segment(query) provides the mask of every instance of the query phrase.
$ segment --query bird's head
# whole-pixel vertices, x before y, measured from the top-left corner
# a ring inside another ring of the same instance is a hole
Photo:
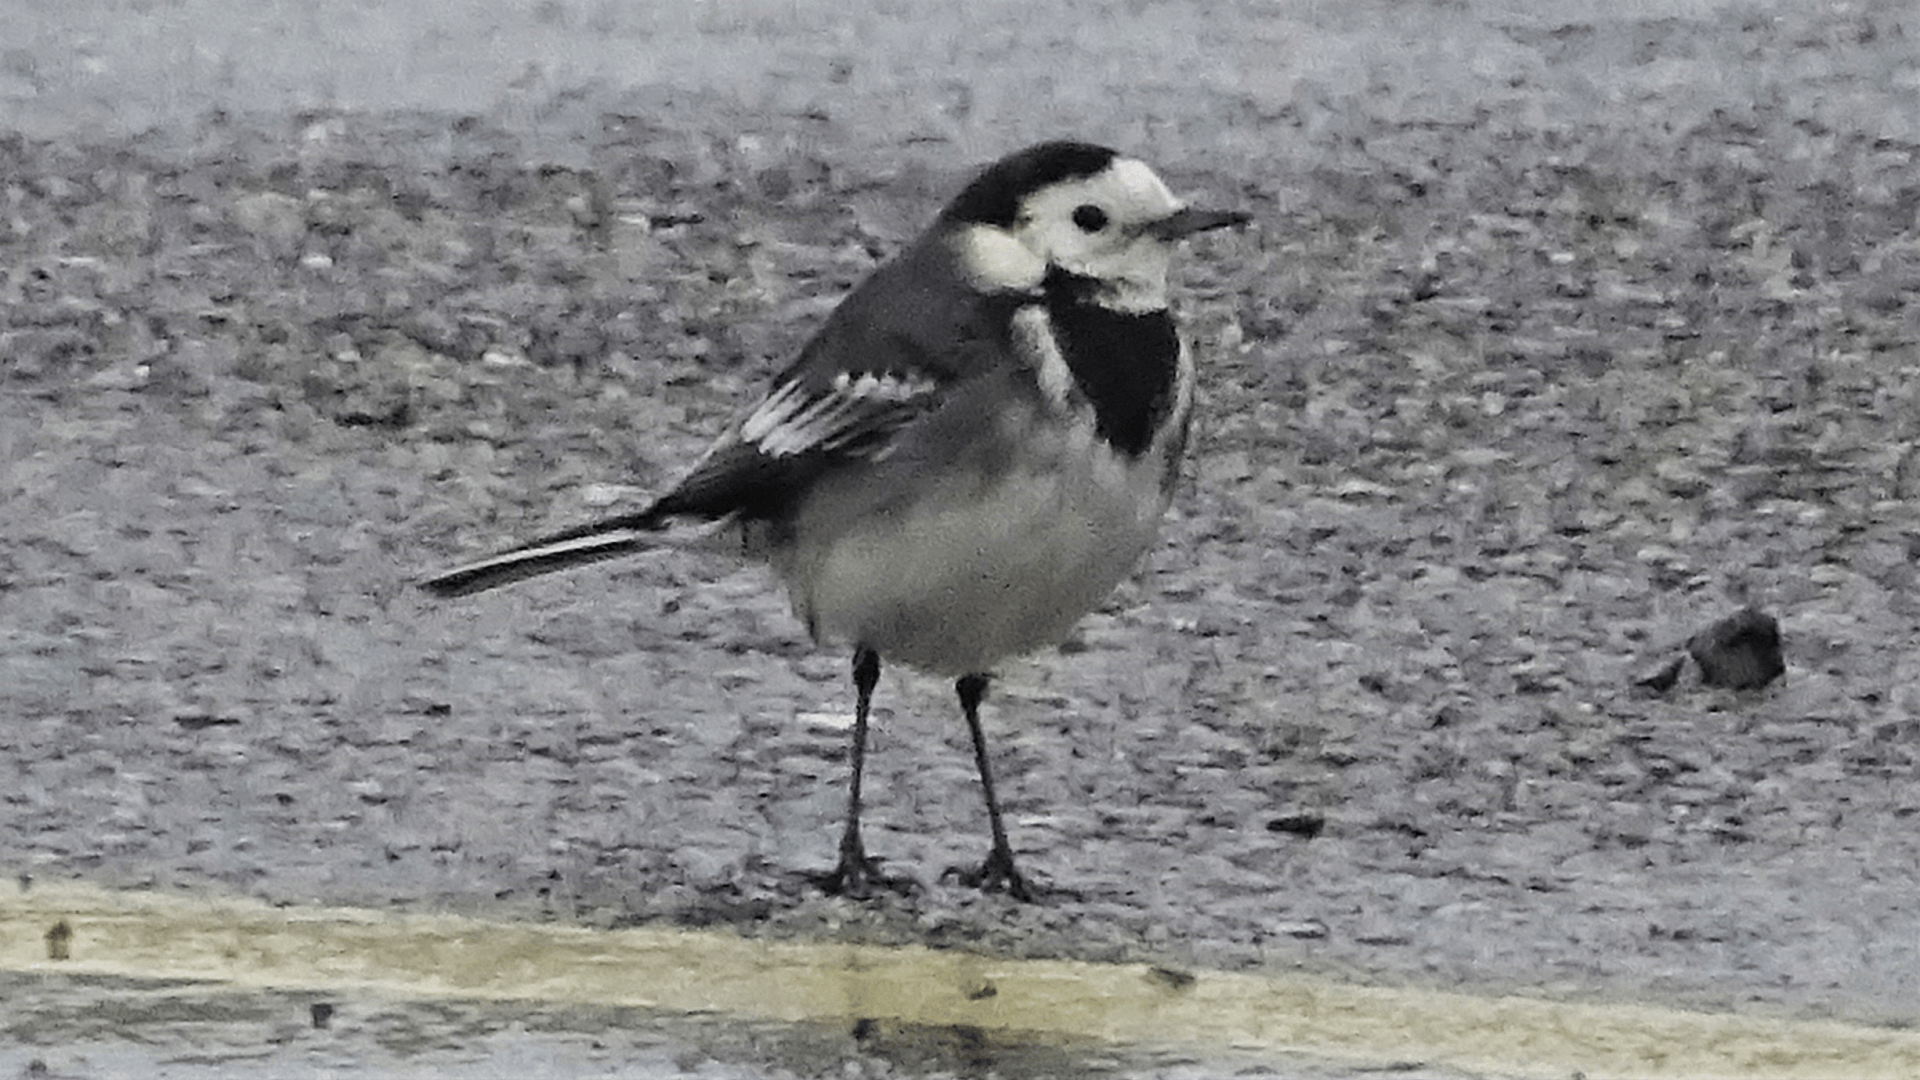
[[[1165,308],[1165,279],[1172,246],[1192,233],[1242,223],[1248,218],[1237,212],[1196,210],[1185,205],[1145,163],[1103,147],[1077,142],[1046,142],[1009,155],[985,169],[942,213],[941,223],[972,286],[983,291],[1028,291],[1038,288],[1051,272],[1059,271],[1090,282],[1092,295],[1103,305],[1121,310],[1142,311]]]

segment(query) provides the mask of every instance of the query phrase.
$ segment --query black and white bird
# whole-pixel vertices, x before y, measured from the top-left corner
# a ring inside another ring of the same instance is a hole
[[[641,510],[547,536],[422,581],[433,595],[457,596],[649,548],[667,524],[688,519],[733,523],[785,581],[794,611],[816,640],[851,644],[856,695],[848,811],[836,869],[822,878],[826,889],[861,894],[887,881],[860,838],[861,788],[870,705],[883,658],[955,680],[986,798],[993,845],[983,865],[961,880],[1030,900],[1034,891],[1016,867],[999,808],[978,711],[995,664],[1057,643],[1133,569],[1157,536],[1187,439],[1194,389],[1193,361],[1169,311],[1166,282],[1171,250],[1189,234],[1246,222],[1245,214],[1189,208],[1145,163],[1100,146],[1057,140],[1022,149],[987,167],[958,194],[921,238],[848,294],[760,402],[718,438],[677,485]]]

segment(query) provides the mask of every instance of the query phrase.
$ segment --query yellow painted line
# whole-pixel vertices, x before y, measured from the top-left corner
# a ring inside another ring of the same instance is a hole
[[[408,997],[586,1003],[796,1021],[866,1018],[936,1026],[964,1025],[1044,1038],[1092,1039],[1139,1047],[1289,1053],[1360,1062],[1413,1062],[1497,1074],[1640,1078],[1920,1078],[1920,1032],[1823,1021],[1702,1013],[1640,1005],[1580,1004],[1346,985],[1324,980],[1199,971],[1189,977],[1136,964],[1009,960],[927,948],[760,941],[720,932],[641,928],[614,931],[336,908],[277,908],[251,901],[103,890],[75,885],[41,885],[0,895],[0,970],[205,980],[242,988],[372,992]]]

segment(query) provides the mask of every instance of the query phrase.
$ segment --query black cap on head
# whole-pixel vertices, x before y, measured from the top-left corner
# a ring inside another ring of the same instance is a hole
[[[1009,227],[1015,223],[1020,200],[1040,188],[1067,179],[1091,176],[1103,170],[1118,156],[1115,150],[1091,144],[1071,141],[1054,141],[1038,144],[1002,158],[979,174],[948,206],[942,216],[953,221]]]

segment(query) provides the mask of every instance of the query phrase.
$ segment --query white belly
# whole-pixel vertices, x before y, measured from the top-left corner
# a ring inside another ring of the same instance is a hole
[[[1077,427],[1024,441],[1017,462],[985,460],[979,466],[944,471],[939,485],[901,484],[891,497],[869,498],[867,490],[822,502],[829,511],[800,518],[792,546],[774,561],[789,585],[796,612],[817,637],[868,646],[887,659],[941,675],[985,673],[1001,660],[1059,643],[1081,616],[1099,604],[1132,569],[1153,541],[1168,503],[1164,449],[1128,461],[1094,439],[1091,430]],[[870,481],[889,483],[883,469]]]

